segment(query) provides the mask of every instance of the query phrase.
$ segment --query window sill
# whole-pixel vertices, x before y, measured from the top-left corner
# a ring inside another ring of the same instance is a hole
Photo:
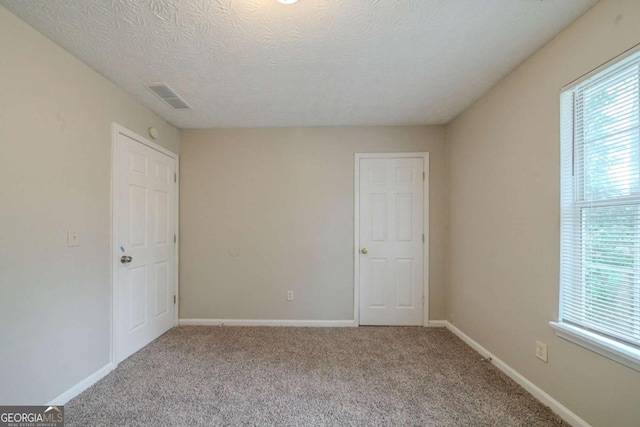
[[[617,362],[635,370],[640,372],[640,350],[577,327],[559,322],[550,322],[551,327],[555,330],[556,335]]]

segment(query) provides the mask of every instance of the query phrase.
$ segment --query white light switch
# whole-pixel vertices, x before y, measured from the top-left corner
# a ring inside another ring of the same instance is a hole
[[[548,355],[547,344],[543,342],[540,341],[536,341],[536,357],[537,357],[543,361],[546,362],[548,361]]]
[[[78,230],[68,230],[68,245],[69,247],[73,247],[80,246],[80,235]]]

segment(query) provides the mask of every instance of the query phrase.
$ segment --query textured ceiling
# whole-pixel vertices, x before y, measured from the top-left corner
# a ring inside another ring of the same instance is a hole
[[[174,125],[181,128],[439,124],[448,122],[482,95],[490,87],[594,4],[596,0],[303,0],[288,6],[272,0],[0,0],[1,4],[131,94]],[[193,109],[175,111],[146,88],[147,83],[167,82]]]

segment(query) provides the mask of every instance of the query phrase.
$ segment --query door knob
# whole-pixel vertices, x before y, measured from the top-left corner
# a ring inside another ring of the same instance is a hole
[[[124,255],[124,256],[121,257],[120,262],[124,264],[132,262],[132,258],[133,257]]]
[[[363,254],[367,254],[368,252],[369,251],[365,248],[362,248],[360,252]]]

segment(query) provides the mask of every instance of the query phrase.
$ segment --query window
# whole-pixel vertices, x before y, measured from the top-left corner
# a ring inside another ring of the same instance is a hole
[[[593,74],[563,91],[561,95],[561,238],[560,310],[558,323],[551,323],[559,335],[640,371],[640,53],[636,53]]]

